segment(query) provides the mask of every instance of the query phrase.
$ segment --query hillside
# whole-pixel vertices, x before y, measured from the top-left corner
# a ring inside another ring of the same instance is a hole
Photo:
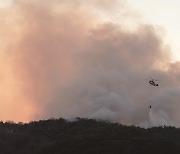
[[[148,154],[153,153],[153,154],[158,153],[180,153],[180,129],[172,127],[160,127],[145,129],[133,126],[125,126],[115,123],[111,123],[103,121],[99,121],[91,119],[83,119],[79,118],[73,122],[69,122],[64,119],[60,118],[60,119],[43,120],[26,124],[21,123],[17,124],[12,122],[0,122],[0,154],[65,154],[70,154],[68,153],[77,154],[112,154],[121,153],[125,154],[144,153]]]

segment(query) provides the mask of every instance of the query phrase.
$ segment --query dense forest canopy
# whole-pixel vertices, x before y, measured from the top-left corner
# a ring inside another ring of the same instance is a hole
[[[98,120],[92,119],[86,119],[78,118],[73,121],[66,120],[61,118],[57,119],[54,119],[35,121],[28,123],[0,122],[0,153],[3,154],[46,154],[73,153],[92,153],[104,154],[129,153],[180,153],[180,129],[173,127],[157,127],[145,129],[143,128],[132,126],[127,126],[116,123],[111,123],[107,121]]]

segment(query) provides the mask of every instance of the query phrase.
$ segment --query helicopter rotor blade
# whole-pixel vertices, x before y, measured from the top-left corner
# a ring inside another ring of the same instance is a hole
[[[156,81],[160,81],[162,80],[154,79],[152,80]]]
[[[148,77],[150,78],[150,80],[156,81],[160,81],[162,80],[151,78],[153,77]]]

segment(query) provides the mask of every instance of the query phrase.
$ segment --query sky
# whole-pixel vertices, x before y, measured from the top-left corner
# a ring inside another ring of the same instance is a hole
[[[169,1],[167,0],[151,0],[153,1],[145,0],[141,0],[137,2],[138,1],[132,0],[128,0],[130,7],[135,10],[140,14],[142,18],[145,22],[150,23],[154,25],[162,27],[164,29],[165,37],[166,42],[171,46],[171,48],[173,55],[173,60],[180,60],[180,47],[179,43],[180,39],[180,31],[179,26],[180,28],[180,21],[179,23],[180,18],[178,14],[180,13],[180,7],[179,9],[180,3],[180,1],[176,0]]]
[[[0,0],[0,23],[0,65],[0,119],[5,120],[28,122],[34,120],[63,117],[69,119],[76,117],[82,117],[102,119],[129,125],[133,124],[144,127],[148,127],[162,125],[169,125],[180,126],[179,112],[180,106],[179,99],[180,101],[180,64],[177,53],[178,45],[178,28],[173,36],[173,25],[165,25],[173,20],[166,19],[159,21],[160,17],[154,14],[159,8],[153,10],[155,3],[159,4],[160,0],[148,6],[144,0],[139,5],[132,0],[94,0],[90,1],[80,0],[55,0],[51,1],[47,0],[20,0],[6,1]],[[151,77],[161,80],[158,87],[150,86],[147,80]],[[178,6],[174,4],[175,9]],[[153,107],[149,109],[150,104]]]

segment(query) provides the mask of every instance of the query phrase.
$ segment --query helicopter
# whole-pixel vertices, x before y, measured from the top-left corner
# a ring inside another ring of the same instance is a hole
[[[155,86],[159,86],[158,83],[154,82],[156,81],[160,81],[155,79],[154,79],[150,77],[150,79],[145,79],[148,80],[150,85]]]

